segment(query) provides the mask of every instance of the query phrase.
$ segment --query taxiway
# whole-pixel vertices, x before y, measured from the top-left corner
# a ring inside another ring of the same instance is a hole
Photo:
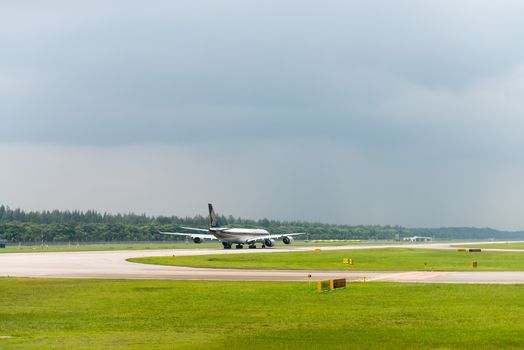
[[[311,281],[334,278],[345,278],[349,281],[419,282],[432,283],[486,283],[509,284],[524,284],[524,271],[500,272],[455,272],[421,271],[336,271],[301,270],[252,270],[196,268],[142,264],[127,262],[129,258],[150,256],[224,254],[263,253],[299,251],[315,249],[310,247],[285,248],[258,250],[193,249],[163,250],[97,251],[79,252],[19,253],[0,254],[0,276],[6,277],[65,278],[128,279],[208,280],[257,281],[307,281],[311,275]],[[389,247],[406,247],[406,245],[360,245],[356,246],[344,246],[322,247],[323,250],[384,248]],[[446,244],[412,244],[410,248],[441,249],[457,249]]]

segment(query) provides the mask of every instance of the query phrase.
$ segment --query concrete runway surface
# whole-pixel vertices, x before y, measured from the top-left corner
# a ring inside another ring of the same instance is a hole
[[[436,272],[422,271],[337,271],[293,270],[251,270],[195,268],[141,264],[126,262],[128,258],[149,256],[226,254],[264,253],[314,250],[314,247],[279,247],[281,248],[249,250],[195,249],[163,250],[99,251],[79,252],[11,253],[0,254],[0,277],[80,278],[115,279],[155,279],[178,280],[220,280],[243,281],[307,281],[310,273],[312,281],[335,278],[345,278],[349,281],[419,282],[430,283],[481,283],[504,284],[524,284],[524,271],[508,272]],[[447,244],[424,243],[426,244],[337,246],[321,247],[322,250],[359,249],[402,247],[432,249],[458,249]],[[493,249],[495,251],[506,251],[502,249]]]

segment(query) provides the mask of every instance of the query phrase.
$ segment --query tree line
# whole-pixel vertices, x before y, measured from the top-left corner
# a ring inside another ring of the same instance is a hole
[[[1,204],[0,209],[0,241],[13,242],[74,242],[149,241],[184,240],[184,237],[161,235],[159,231],[180,231],[182,226],[208,227],[208,216],[197,215],[190,217],[166,216],[151,216],[143,214],[119,214],[101,213],[94,210],[82,211],[25,211],[21,209],[13,209]],[[360,225],[338,225],[312,222],[271,220],[267,218],[256,220],[220,215],[219,218],[223,226],[239,226],[251,228],[264,228],[273,233],[300,232],[308,232],[304,239],[319,240],[333,239],[352,240],[393,240],[415,235],[432,237],[437,239],[524,239],[524,231],[502,231],[486,228],[461,227],[457,228],[409,228],[398,226]]]

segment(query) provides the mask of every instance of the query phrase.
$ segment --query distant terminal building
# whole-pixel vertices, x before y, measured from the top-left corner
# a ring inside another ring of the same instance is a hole
[[[431,237],[413,236],[411,237],[405,237],[404,236],[403,241],[414,242],[430,242],[433,240],[432,237]]]

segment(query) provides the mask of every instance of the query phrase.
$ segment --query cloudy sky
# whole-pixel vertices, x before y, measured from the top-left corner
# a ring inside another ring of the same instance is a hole
[[[488,226],[501,229],[524,229],[524,10],[523,1],[248,1],[129,1],[52,1],[8,0],[0,2],[0,203],[27,209],[96,209],[101,211],[175,215],[206,214],[206,203],[213,202],[220,213],[237,216],[357,224],[384,224],[412,226]]]

